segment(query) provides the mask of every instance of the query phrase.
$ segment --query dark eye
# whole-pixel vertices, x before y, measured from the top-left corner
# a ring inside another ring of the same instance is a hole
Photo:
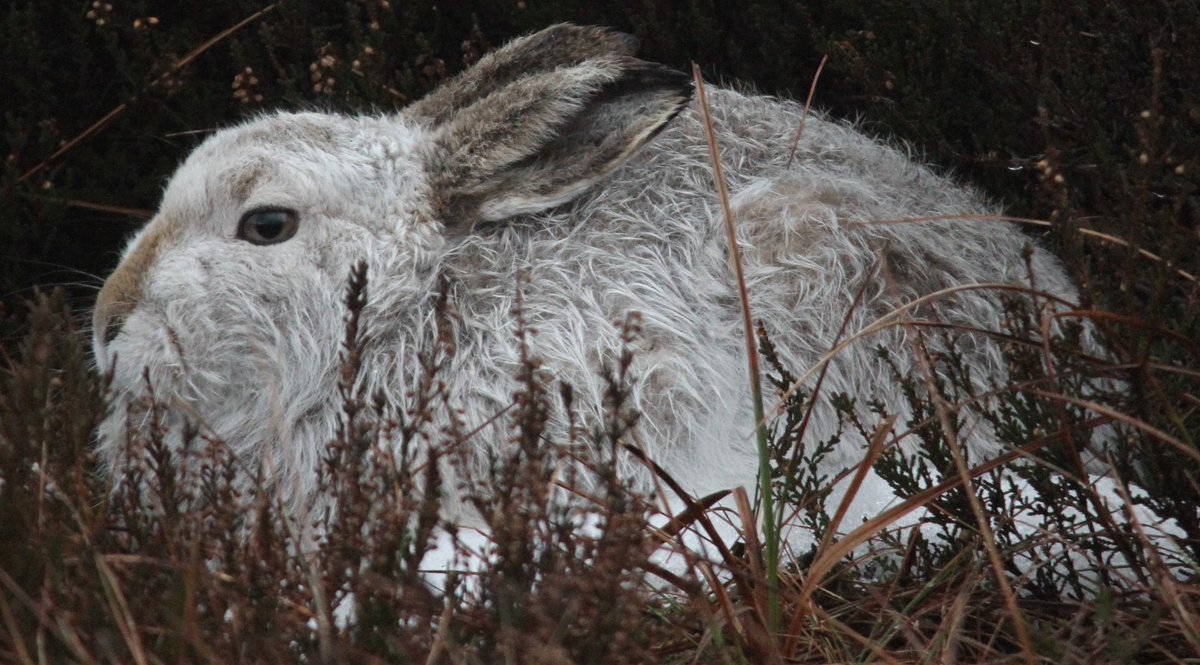
[[[270,208],[249,211],[241,218],[237,231],[237,238],[258,245],[267,245],[283,242],[294,236],[298,228],[298,221],[296,213],[290,210]]]

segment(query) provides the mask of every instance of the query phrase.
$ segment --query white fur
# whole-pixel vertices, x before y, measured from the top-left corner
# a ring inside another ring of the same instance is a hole
[[[252,470],[261,463],[291,502],[306,506],[314,490],[318,460],[335,434],[341,407],[337,392],[347,278],[356,260],[368,261],[369,279],[362,385],[403,405],[437,336],[434,307],[439,280],[447,279],[454,351],[443,374],[465,430],[481,426],[511,402],[519,356],[513,308],[519,274],[525,274],[524,309],[546,377],[573,384],[583,419],[599,418],[605,386],[598,372],[622,350],[620,322],[632,310],[642,314],[632,405],[643,414],[638,439],[649,455],[697,495],[753,482],[757,464],[740,312],[702,123],[694,102],[624,164],[573,201],[453,236],[436,217],[429,166],[439,128],[404,113],[379,117],[276,113],[215,133],[186,160],[169,184],[157,216],[130,244],[125,261],[151,241],[159,245],[143,275],[124,276],[140,284],[119,335],[108,345],[101,337],[118,295],[97,308],[95,354],[101,370],[114,369],[116,405],[100,431],[100,453],[113,463],[120,457],[129,406],[144,390],[144,368],[158,398],[174,405],[173,428],[186,416],[229,444]],[[787,156],[803,110],[793,102],[711,88],[709,98],[733,205],[754,317],[763,319],[786,364],[801,373],[830,349],[847,314],[849,336],[901,304],[942,288],[975,283],[1028,284],[1022,250],[1030,240],[1012,225],[964,220],[880,226],[871,222],[937,215],[996,214],[986,200],[847,125],[809,116],[793,165]],[[904,371],[916,371],[912,351],[899,328],[890,328],[845,349],[833,358],[822,390],[881,400],[891,412],[908,415],[902,394],[873,351],[884,344]],[[299,234],[279,245],[255,246],[233,237],[243,212],[264,204],[298,211]],[[997,329],[1002,319],[999,296],[978,289],[938,302],[936,313],[947,322]],[[998,345],[979,335],[964,348],[980,389],[1006,377]],[[1076,294],[1057,259],[1036,247],[1031,257],[1038,288],[1069,300]],[[502,418],[472,438],[473,460],[509,444]],[[826,464],[834,472],[856,463],[863,451],[848,438]],[[809,440],[825,440],[837,424],[825,403],[815,413]],[[965,441],[978,456],[994,453],[995,444],[982,428]],[[648,490],[652,479],[638,463],[626,458],[622,467],[635,485]],[[447,515],[470,522],[451,482]],[[879,256],[886,255],[895,279],[887,283]],[[550,432],[561,440],[565,421],[557,419]]]

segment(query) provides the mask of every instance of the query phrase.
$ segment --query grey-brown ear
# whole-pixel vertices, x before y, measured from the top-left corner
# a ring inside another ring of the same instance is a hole
[[[435,125],[445,122],[455,113],[520,78],[582,63],[592,59],[607,56],[633,55],[637,48],[637,41],[633,36],[601,27],[558,24],[510,42],[486,55],[475,65],[444,84],[424,98],[405,108],[405,114]]]
[[[494,221],[551,207],[571,200],[604,177],[665,126],[691,98],[691,78],[670,68],[622,55],[610,55],[517,78],[452,115],[449,121],[438,127],[429,165],[435,210],[449,233],[465,233],[480,221]]]

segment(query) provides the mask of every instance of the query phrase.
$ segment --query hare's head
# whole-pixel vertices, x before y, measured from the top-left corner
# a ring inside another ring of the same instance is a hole
[[[632,39],[606,30],[561,25],[510,43],[426,98],[395,115],[352,117],[313,113],[269,115],[214,134],[189,157],[170,181],[157,214],[133,239],[100,294],[94,312],[94,352],[101,370],[112,370],[118,395],[133,396],[147,386],[205,429],[256,455],[302,437],[309,446],[333,433],[347,276],[360,259],[369,265],[371,307],[382,315],[370,325],[387,326],[384,316],[414,320],[397,314],[428,300],[444,248],[484,222],[495,222],[565,203],[595,184],[662,128],[690,97],[690,83],[681,73],[632,58]],[[109,454],[127,420],[118,407],[101,434]],[[400,344],[405,332],[391,331]]]

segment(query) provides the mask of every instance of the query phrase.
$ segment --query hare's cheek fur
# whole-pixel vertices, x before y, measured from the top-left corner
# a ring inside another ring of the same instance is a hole
[[[431,262],[430,236],[410,229],[416,189],[421,187],[413,144],[417,136],[400,122],[307,113],[270,115],[214,134],[191,155],[169,183],[159,214],[134,240],[96,303],[96,354],[101,370],[116,355],[114,387],[119,401],[106,428],[117,432],[128,408],[148,393],[197,425],[203,434],[222,438],[251,461],[298,440],[313,455],[335,428],[325,414],[333,411],[346,284],[352,265],[366,259],[380,284],[400,286]],[[238,226],[248,210],[286,209],[298,218],[296,235],[276,244],[257,245],[238,238]]]
[[[148,388],[157,400],[177,409],[201,427],[201,432],[235,441],[253,441],[256,447],[289,437],[314,399],[297,388],[312,392],[330,389],[324,379],[336,375],[336,332],[340,325],[340,291],[326,271],[345,259],[310,250],[302,240],[291,246],[259,247],[226,239],[188,239],[176,246],[162,248],[141,281],[136,304],[104,352],[116,358],[114,384],[125,398],[136,401]]]

